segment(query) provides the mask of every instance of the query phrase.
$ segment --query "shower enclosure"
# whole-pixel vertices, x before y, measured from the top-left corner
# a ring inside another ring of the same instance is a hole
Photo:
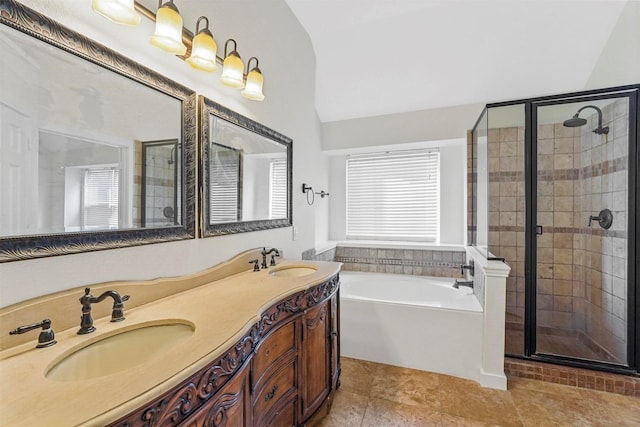
[[[469,150],[469,241],[487,252],[490,257],[503,258],[512,268],[507,284],[506,342],[505,352],[512,356],[618,372],[637,373],[640,365],[640,294],[638,286],[639,223],[638,132],[638,102],[639,85],[628,86],[487,105],[470,135]]]
[[[135,195],[139,203],[136,210],[138,221],[140,227],[152,227],[174,225],[180,224],[179,216],[181,211],[179,204],[178,189],[180,188],[179,157],[180,153],[178,141],[172,138],[172,140],[144,141],[136,144],[136,179],[140,179],[140,194]]]

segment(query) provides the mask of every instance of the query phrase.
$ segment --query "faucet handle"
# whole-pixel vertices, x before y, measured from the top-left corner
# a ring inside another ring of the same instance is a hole
[[[128,301],[130,299],[130,295],[125,295],[121,297],[120,296],[120,300],[114,299],[114,303],[112,309],[112,317],[110,321],[113,323],[125,320],[124,311],[124,301]]]
[[[253,272],[260,271],[259,262],[259,260],[258,259],[254,259],[247,262],[250,264],[254,264],[253,267]]]
[[[276,250],[275,254],[272,254],[271,257],[270,266],[275,266],[276,264],[275,257],[278,256],[279,258],[280,254],[277,250]]]
[[[42,348],[52,346],[58,342],[54,339],[55,335],[51,327],[52,323],[50,319],[45,319],[41,322],[33,324],[21,326],[8,333],[11,335],[21,334],[41,327],[42,329],[39,336],[38,341],[36,348]]]

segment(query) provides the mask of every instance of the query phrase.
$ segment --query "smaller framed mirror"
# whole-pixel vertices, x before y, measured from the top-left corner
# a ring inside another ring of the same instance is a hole
[[[201,210],[201,236],[206,237],[292,226],[292,140],[281,134],[224,107],[200,95],[200,135],[202,151]]]

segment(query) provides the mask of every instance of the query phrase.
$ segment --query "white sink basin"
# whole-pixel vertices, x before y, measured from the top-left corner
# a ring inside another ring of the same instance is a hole
[[[59,381],[73,381],[90,379],[115,373],[140,364],[160,354],[173,348],[193,334],[195,328],[188,322],[183,323],[174,320],[166,323],[142,326],[100,339],[64,357],[52,365],[45,374],[48,379]]]
[[[299,277],[304,276],[315,273],[317,269],[311,267],[301,266],[286,266],[270,271],[270,275],[281,277]]]

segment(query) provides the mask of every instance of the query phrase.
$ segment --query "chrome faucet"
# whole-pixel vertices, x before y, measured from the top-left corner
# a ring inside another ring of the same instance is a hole
[[[93,319],[91,315],[91,304],[101,302],[107,297],[113,298],[114,302],[112,310],[112,315],[111,322],[118,322],[124,320],[124,301],[127,301],[131,297],[127,295],[120,297],[119,293],[113,290],[106,291],[96,298],[90,294],[90,288],[85,288],[85,293],[79,300],[82,305],[82,312],[80,328],[77,333],[80,334],[87,334],[95,331],[95,327],[93,325]]]
[[[266,258],[267,256],[268,255],[273,253],[270,264],[271,266],[275,266],[276,264],[275,260],[275,256],[280,256],[280,255],[279,251],[275,248],[273,248],[267,251],[263,246],[263,250],[261,251],[262,259],[261,268],[265,269],[268,267]]]
[[[460,281],[456,279],[453,285],[453,286],[455,289],[459,289],[460,286],[463,286],[468,287],[472,289],[474,288],[474,282],[472,281]]]
[[[38,328],[43,328],[39,334],[38,343],[35,348],[42,348],[51,346],[56,344],[55,336],[53,331],[51,328],[51,323],[52,323],[50,319],[44,319],[42,322],[29,325],[20,326],[14,330],[9,332],[10,335],[15,335],[24,333]]]

